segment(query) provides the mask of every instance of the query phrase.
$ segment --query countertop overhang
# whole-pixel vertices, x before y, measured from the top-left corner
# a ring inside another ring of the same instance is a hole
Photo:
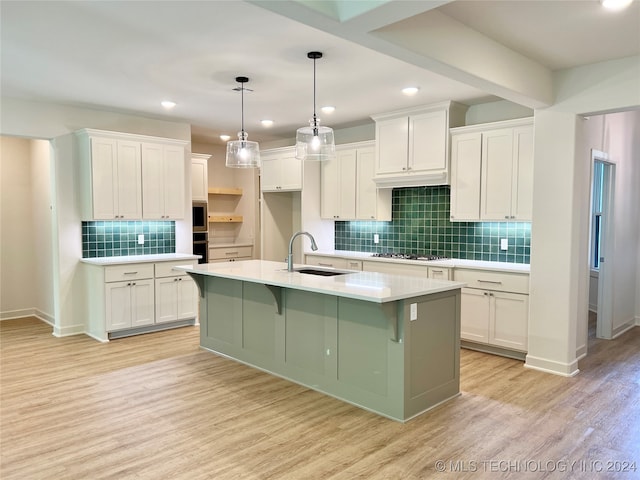
[[[194,267],[180,266],[173,268],[193,274],[224,278],[263,284],[272,286],[309,291],[324,294],[356,299],[372,302],[383,303],[463,288],[466,283],[401,275],[356,271],[342,275],[330,276],[319,276],[287,271],[285,263],[259,260],[246,260],[246,261],[200,264]],[[297,269],[303,265],[296,265]]]

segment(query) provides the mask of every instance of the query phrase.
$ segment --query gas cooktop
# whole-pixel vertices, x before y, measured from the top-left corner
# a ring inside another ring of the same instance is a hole
[[[387,252],[383,253],[376,253],[372,254],[372,257],[387,258],[399,259],[414,260],[421,260],[425,261],[442,260],[449,259],[449,257],[436,255],[420,255],[414,254],[398,253]]]

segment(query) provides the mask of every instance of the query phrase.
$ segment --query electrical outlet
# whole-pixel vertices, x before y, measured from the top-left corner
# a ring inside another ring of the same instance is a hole
[[[379,234],[374,234],[373,238],[373,242],[374,244],[378,244],[379,242]]]
[[[144,245],[145,240],[144,239],[144,234],[139,234],[138,237],[138,244],[140,245]]]
[[[504,251],[508,250],[508,239],[504,238],[500,240],[500,249]]]

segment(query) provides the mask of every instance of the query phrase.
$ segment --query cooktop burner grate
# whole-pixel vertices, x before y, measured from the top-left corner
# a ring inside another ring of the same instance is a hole
[[[422,255],[401,253],[386,252],[382,253],[376,253],[372,254],[372,257],[387,258],[400,259],[429,261],[449,259],[449,257],[437,255]]]

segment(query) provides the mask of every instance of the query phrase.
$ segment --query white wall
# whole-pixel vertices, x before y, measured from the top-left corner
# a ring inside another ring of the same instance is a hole
[[[76,169],[71,155],[59,153],[72,151],[70,133],[82,128],[90,128],[179,139],[190,141],[190,128],[188,124],[121,114],[111,112],[35,102],[29,102],[16,99],[2,98],[2,108],[0,112],[0,134],[33,138],[49,139],[56,138],[56,148],[52,165],[53,239],[53,284],[55,308],[54,313],[55,318],[54,335],[63,335],[84,332],[83,278],[79,267],[81,255],[81,228],[76,189]],[[185,212],[188,218],[183,222],[176,222],[176,250],[180,252],[190,252],[192,243],[191,232],[191,210],[185,201]],[[191,181],[190,162],[185,162],[185,199],[190,203]]]
[[[640,106],[640,90],[636,84],[640,74],[640,56],[596,64],[555,73],[556,104],[546,109],[535,110],[534,178],[530,296],[529,349],[525,366],[563,375],[572,375],[578,372],[577,359],[580,353],[579,327],[587,316],[589,271],[588,266],[590,166],[584,159],[589,149],[585,136],[581,114],[634,108]]]
[[[30,143],[28,139],[0,137],[0,318],[9,318],[19,316],[30,315],[35,305],[35,289],[31,287],[36,273],[34,231],[31,214],[33,201],[31,179]]]

